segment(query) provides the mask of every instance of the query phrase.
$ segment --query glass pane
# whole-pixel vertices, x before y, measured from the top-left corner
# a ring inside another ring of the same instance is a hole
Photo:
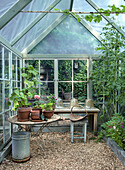
[[[2,102],[3,104],[2,99],[2,93],[3,95],[2,91],[3,85],[3,81],[0,81],[0,112],[2,112]]]
[[[93,92],[93,96],[92,96],[94,101],[96,101],[98,103],[103,102],[103,95],[99,95],[101,94],[98,92],[97,84],[94,80],[93,82],[92,91]],[[99,77],[100,75],[100,69],[104,67],[103,66],[100,60],[96,60],[92,62],[93,66],[93,70],[96,70],[98,74]],[[103,86],[100,86],[101,90],[103,90]],[[103,76],[102,79],[103,81]]]
[[[17,78],[20,82],[20,58],[17,57]]]
[[[17,82],[17,85],[20,90],[20,82]]]
[[[72,17],[68,17],[64,20],[54,29],[37,45],[30,51],[30,54],[96,54],[99,52],[94,49],[101,43],[89,32],[89,31],[74,18]]]
[[[52,13],[54,14],[49,13],[43,17],[39,22],[35,24],[36,25],[32,27],[32,29],[27,32],[14,46],[14,47],[20,51],[21,51],[26,48],[26,47],[30,45],[29,44],[46,30],[52,23],[53,25],[56,20],[58,21],[59,17],[63,15],[62,13]],[[55,6],[53,10],[56,8],[59,9],[63,10],[65,9],[69,9],[70,7],[70,1],[72,0],[61,0],[60,3],[59,3]],[[22,23],[24,19],[22,18],[26,18],[27,22],[29,25],[29,20],[26,16],[22,16],[26,14],[24,14],[20,13],[21,17],[20,19],[17,18],[15,16],[14,19],[16,18],[16,22],[15,20],[14,22],[14,23],[17,27],[17,29],[20,24],[21,21]],[[37,0],[37,4],[36,9],[37,11],[39,8],[38,6],[40,6],[40,10],[41,10],[42,6],[46,3],[50,5],[49,6],[51,6],[52,1],[54,1],[55,0],[51,0],[51,3],[49,4],[48,1],[49,0],[44,0],[44,2],[39,0]],[[35,14],[30,13],[30,14],[29,18],[33,19],[31,18],[35,15],[33,14],[38,15],[34,13]],[[33,8],[34,4],[35,1],[36,3],[36,0],[31,2],[33,2],[33,4],[31,8],[30,6],[30,11],[32,7]],[[12,25],[13,27],[12,22],[7,28],[8,28],[10,25],[12,29],[13,28]],[[24,24],[21,26],[23,26],[22,29],[24,29]],[[49,1],[50,3],[50,0]]]
[[[74,68],[73,67],[74,73],[74,81],[83,81],[87,80],[87,61],[85,60],[74,60],[73,66]]]
[[[40,80],[43,81],[53,81],[54,77],[54,61],[52,60],[41,60],[40,63]]]
[[[62,98],[62,99],[69,100],[71,99],[72,91],[72,83],[65,82],[64,84],[64,82],[60,82],[58,86],[58,96]]]
[[[15,2],[16,4],[17,0],[10,0],[12,1],[8,0],[4,0],[6,1],[1,1],[0,6],[0,14],[1,16],[6,12],[10,9],[8,8],[11,8],[14,4]]]
[[[4,49],[4,56],[5,64],[4,77],[5,79],[9,79],[9,52],[5,47]]]
[[[84,102],[85,100],[86,98],[87,100],[87,83],[81,82],[77,83],[76,81],[74,84],[74,98],[77,98],[79,102]]]
[[[72,79],[72,61],[70,60],[59,60],[58,63],[58,77],[60,81],[71,81]]]
[[[53,82],[51,83],[46,82],[42,82],[42,85],[40,85],[40,93],[43,99],[46,99],[46,96],[52,94],[54,94],[54,83]]]
[[[3,115],[1,113],[0,118],[0,150],[2,148],[3,140]]]
[[[2,45],[0,43],[0,78],[2,78]]]
[[[15,80],[16,80],[16,55],[14,54],[12,54],[12,79]]]
[[[33,65],[34,68],[39,69],[39,60],[26,60],[25,63],[25,65]]]
[[[16,82],[17,81],[14,81],[13,80],[12,85],[13,91],[16,87],[17,89]]]
[[[5,81],[5,107],[4,105],[5,109],[9,109],[9,105],[8,107],[7,103],[9,99],[9,94],[10,86],[10,82],[9,81]]]
[[[5,139],[7,142],[10,137],[10,122],[9,124],[8,119],[10,116],[10,112],[6,112],[5,115]]]

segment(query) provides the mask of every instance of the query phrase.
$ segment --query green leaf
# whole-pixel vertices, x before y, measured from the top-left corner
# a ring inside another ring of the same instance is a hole
[[[8,106],[11,106],[11,102],[9,100],[7,103]]]
[[[67,10],[63,10],[63,11],[66,15],[69,14],[69,9],[65,9]]]
[[[18,90],[14,90],[14,93],[17,95],[19,95],[19,90],[17,89]]]
[[[21,75],[24,79],[25,77],[26,79],[27,75],[26,73],[22,73]]]
[[[60,11],[60,9],[55,8],[54,10],[56,11]]]
[[[97,16],[94,16],[94,21],[99,23],[102,19],[103,18],[99,15],[95,15]]]
[[[92,15],[87,15],[85,16],[85,20],[89,21],[90,23],[93,19],[93,15],[91,14]]]

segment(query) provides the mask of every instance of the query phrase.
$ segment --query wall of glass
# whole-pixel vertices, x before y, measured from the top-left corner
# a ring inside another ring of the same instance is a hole
[[[11,111],[11,110],[7,104],[7,102],[9,99],[9,97],[12,92],[14,88],[21,88],[21,75],[20,77],[21,72],[20,69],[22,61],[20,57],[15,54],[6,47],[4,45],[0,44],[0,151],[10,139],[11,133],[11,126],[9,122],[8,123],[8,118],[13,114]]]
[[[54,29],[37,45],[28,53],[31,54],[97,54],[100,53],[96,50],[95,49],[100,43],[89,31],[74,18],[72,17],[68,17],[64,20]]]
[[[30,64],[32,65],[39,70],[40,80],[41,83],[38,88],[38,93],[43,97],[50,94],[55,94],[57,98],[59,97],[63,99],[65,102],[69,102],[72,97],[77,98],[79,102],[84,102],[87,97],[87,91],[88,85],[87,81],[88,81],[87,75],[88,71],[88,59],[84,60],[79,60],[71,59],[65,60],[67,59],[60,60],[55,59],[51,60],[25,60],[25,65]]]

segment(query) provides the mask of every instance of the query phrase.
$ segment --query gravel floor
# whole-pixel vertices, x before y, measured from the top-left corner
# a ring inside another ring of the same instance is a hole
[[[55,133],[44,133],[42,136],[44,140],[45,144],[45,147],[46,157],[45,159],[42,151],[39,146],[36,145],[35,137],[31,137],[31,157],[29,161],[22,163],[16,163],[12,161],[11,153],[5,158],[0,166],[0,170],[52,170],[124,170],[125,168],[122,164],[121,162],[115,155],[107,145],[104,141],[95,144],[95,137],[92,133],[88,132],[87,135],[87,142],[85,145],[81,139],[75,139],[73,145],[70,141],[70,133],[59,133],[53,132]],[[37,138],[38,142],[41,141],[39,140],[41,139]],[[94,140],[89,140],[92,139]]]

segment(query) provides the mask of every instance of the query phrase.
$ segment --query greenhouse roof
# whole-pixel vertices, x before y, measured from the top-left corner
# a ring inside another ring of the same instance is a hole
[[[77,35],[75,35],[77,40],[81,33],[81,37],[82,39],[83,33],[88,35],[90,40],[92,38],[89,34],[93,35],[93,40],[89,43],[100,43],[101,39],[100,33],[103,31],[102,29],[109,21],[117,30],[125,35],[124,29],[118,28],[125,25],[125,14],[120,14],[117,16],[111,13],[110,17],[101,14],[103,18],[101,22],[97,23],[93,22],[89,22],[85,20],[80,21],[80,23],[76,23],[77,19],[72,14],[66,15],[62,13],[55,12],[55,9],[59,9],[63,10],[68,9],[69,11],[80,12],[98,12],[99,8],[107,9],[107,5],[115,5],[116,7],[120,7],[120,5],[125,5],[125,2],[122,0],[104,0],[106,1],[98,0],[40,0],[7,0],[0,3],[0,16],[1,14],[0,23],[0,41],[9,47],[12,47],[13,50],[19,54],[24,53],[24,54],[36,52],[43,54],[46,53],[46,54],[51,52],[48,50],[43,50],[47,48],[46,41],[52,38],[54,35],[55,39],[62,38],[57,34],[60,33],[65,32],[65,35],[70,30],[67,25],[71,22],[72,25],[76,25],[77,28],[79,24],[79,29],[71,29],[75,32],[80,33]],[[39,47],[41,43],[44,49],[38,52],[34,47]],[[74,34],[69,32],[68,38],[67,39],[72,40],[70,36],[74,36]],[[54,55],[54,53],[59,54],[61,50],[54,51],[51,50]],[[67,47],[66,51],[62,51],[61,53],[70,53]],[[116,18],[115,23],[111,19],[112,15]],[[81,54],[85,53],[84,49],[83,51],[76,51]],[[60,43],[64,43],[64,35]],[[75,44],[74,42],[74,46],[81,43],[79,42]],[[29,11],[37,11],[35,12],[27,12]],[[48,45],[52,45],[51,41]],[[66,43],[69,43],[68,40],[66,40]],[[84,29],[82,31],[81,25]],[[49,11],[47,12],[41,12],[43,11]],[[75,54],[76,52],[71,51]],[[82,14],[85,15],[87,14]],[[62,26],[62,31],[61,29]]]

